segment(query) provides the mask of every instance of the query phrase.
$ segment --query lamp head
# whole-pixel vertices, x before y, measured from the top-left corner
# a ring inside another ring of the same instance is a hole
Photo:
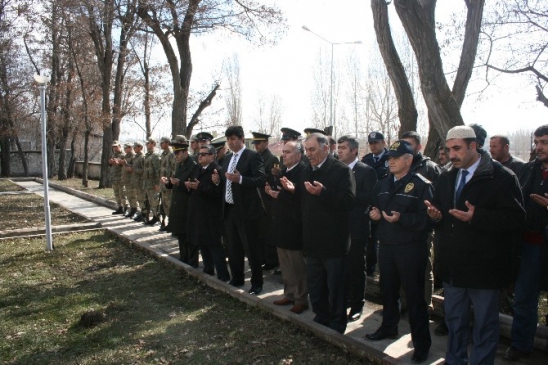
[[[302,29],[306,31],[310,31],[310,30],[305,24],[304,26],[303,24]]]
[[[34,80],[39,84],[45,84],[49,82],[50,80],[50,76],[47,76],[43,74],[40,75],[36,74],[34,76]]]

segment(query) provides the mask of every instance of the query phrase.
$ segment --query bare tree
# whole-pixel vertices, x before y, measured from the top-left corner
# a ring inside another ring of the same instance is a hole
[[[281,98],[277,95],[266,96],[263,92],[258,92],[256,111],[253,119],[254,119],[253,129],[258,132],[267,134],[274,136],[280,133],[282,114],[282,110],[283,110]]]
[[[436,0],[393,0],[394,6],[412,47],[417,60],[417,64],[421,88],[428,111],[430,130],[429,139],[425,154],[434,155],[437,148],[449,129],[454,126],[464,124],[461,115],[460,110],[471,75],[476,56],[484,4],[484,0],[465,0],[464,2],[468,10],[460,61],[453,88],[450,89],[444,73],[439,46],[436,36],[435,12]],[[375,27],[378,42],[381,49],[394,51],[393,42],[386,34],[389,30],[387,13],[383,15],[386,10],[387,3],[382,0],[372,0],[373,18],[382,24]],[[394,58],[386,57],[387,52],[383,52],[385,63],[395,67],[387,67],[395,88],[405,86],[405,101],[400,93],[396,93],[401,109],[413,94],[409,89],[406,75],[401,73],[401,69]],[[416,125],[411,124],[405,128],[411,130],[416,129]]]
[[[278,31],[285,21],[277,8],[264,5],[252,0],[184,0],[148,1],[140,0],[138,14],[146,23],[148,27],[158,38],[167,58],[173,81],[172,134],[191,135],[193,126],[188,124],[188,105],[192,72],[192,62],[189,42],[191,33],[203,33],[218,29],[224,29],[232,33],[243,35],[247,39],[258,39],[260,43],[275,41]],[[176,41],[171,43],[170,36]],[[198,119],[197,115],[194,120]]]
[[[227,94],[225,98],[227,115],[227,126],[240,125],[243,123],[242,116],[242,89],[240,77],[240,68],[239,59],[237,54],[233,54],[231,58],[225,61],[223,68],[227,86],[229,87],[226,88]]]
[[[513,0],[498,2],[487,10],[484,29],[486,52],[481,57],[486,68],[486,82],[490,84],[493,77],[490,73],[500,73],[526,75],[535,87],[537,98],[544,106],[548,107],[548,98],[544,91],[548,81],[548,66],[546,62],[548,29],[548,9],[544,0]]]

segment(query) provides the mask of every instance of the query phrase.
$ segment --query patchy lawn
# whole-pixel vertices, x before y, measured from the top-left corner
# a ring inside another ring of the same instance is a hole
[[[58,180],[55,178],[50,180],[51,182],[68,187],[94,195],[102,197],[110,200],[115,201],[114,192],[112,188],[98,189],[99,181],[95,180],[88,180],[88,187],[83,187],[81,178],[75,178],[64,180]]]
[[[50,253],[44,252],[42,239],[18,239],[2,241],[0,247],[0,363],[7,364],[364,364],[364,360],[353,357],[313,336],[256,308],[252,308],[228,295],[214,290],[196,281],[171,265],[157,261],[149,256],[123,244],[103,231],[90,232],[55,236],[55,250]]]
[[[9,230],[25,228],[37,227],[45,225],[44,212],[44,199],[38,195],[32,194],[20,194],[18,195],[4,195],[0,196],[0,205],[2,208],[2,226],[1,230]],[[52,225],[62,225],[82,222],[86,222],[86,219],[65,209],[54,203],[50,202],[50,209]]]
[[[23,188],[8,180],[0,180],[0,192],[13,192],[25,190]]]

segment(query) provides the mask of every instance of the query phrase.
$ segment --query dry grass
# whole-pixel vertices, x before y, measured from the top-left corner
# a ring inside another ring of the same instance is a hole
[[[18,195],[4,195],[0,196],[0,205],[2,208],[2,230],[9,230],[25,228],[37,227],[45,225],[44,212],[44,199],[34,194],[20,194]],[[88,221],[86,219],[65,209],[58,205],[50,202],[51,221],[53,225],[58,225],[69,224]]]
[[[19,186],[8,180],[0,180],[0,192],[11,192],[20,191],[25,190]]]
[[[5,364],[364,364],[364,360],[355,358],[307,333],[260,310],[250,307],[226,294],[214,290],[192,279],[171,265],[160,262],[121,243],[104,232],[70,234],[56,237],[56,250],[51,253],[44,252],[42,239],[20,239],[4,241],[0,244],[0,363]],[[83,313],[98,319],[96,325],[84,326],[79,322]]]
[[[94,195],[102,197],[111,200],[115,200],[114,196],[114,192],[112,188],[99,189],[99,181],[93,180],[88,180],[88,187],[83,187],[81,178],[71,178],[73,179],[62,180],[52,179],[51,182],[68,187]]]

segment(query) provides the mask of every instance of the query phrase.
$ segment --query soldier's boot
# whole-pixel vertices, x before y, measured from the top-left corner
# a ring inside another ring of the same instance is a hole
[[[136,212],[133,218],[133,220],[136,222],[142,222],[144,221],[144,217],[142,213]]]
[[[153,218],[149,220],[149,221],[145,223],[146,225],[153,226],[158,222],[159,222],[159,220],[157,216],[153,216]]]
[[[165,223],[164,222],[163,220],[161,225],[160,223],[160,227],[159,231],[161,232],[165,232],[167,231],[167,227]]]
[[[117,207],[119,208],[113,212],[112,211],[112,215],[115,215],[124,214],[124,208],[123,206],[119,206],[121,207]]]
[[[130,218],[132,218],[135,214],[137,210],[136,208],[130,208],[129,212],[125,214],[125,217]]]

